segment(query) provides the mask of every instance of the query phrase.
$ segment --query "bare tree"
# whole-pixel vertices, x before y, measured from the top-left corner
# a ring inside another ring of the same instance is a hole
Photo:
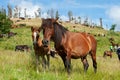
[[[24,8],[24,15],[25,19],[27,17],[26,10],[28,9]]]
[[[56,15],[56,19],[59,18],[59,13],[57,9],[56,13],[55,17]]]
[[[89,26],[88,21],[88,17],[86,15],[84,22],[84,24],[85,26]]]
[[[102,18],[100,18],[100,25],[102,28]]]
[[[54,12],[53,7],[50,11],[50,17],[53,18],[54,18]]]
[[[50,10],[48,10],[47,13],[47,18],[51,17],[50,16]]]
[[[73,18],[73,14],[72,11],[68,11],[69,22],[70,20],[71,22]]]
[[[37,18],[37,14],[38,13],[34,12],[35,16],[35,18]]]
[[[79,15],[78,20],[79,20],[78,23],[81,24],[81,17]]]
[[[10,4],[7,5],[8,11],[8,17],[11,18],[12,18],[12,8]]]
[[[51,9],[47,11],[47,17],[50,18],[54,18],[54,11],[52,7]]]
[[[41,8],[38,8],[37,13],[38,11],[38,17],[41,17]]]
[[[19,11],[17,4],[14,9],[14,18],[18,18],[18,12],[19,14],[18,10]]]
[[[20,19],[21,13],[21,8],[19,6],[19,13],[18,14]]]

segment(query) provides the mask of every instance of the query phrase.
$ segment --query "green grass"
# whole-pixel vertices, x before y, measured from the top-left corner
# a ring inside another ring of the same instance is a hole
[[[96,74],[95,74],[93,70],[91,57],[88,54],[88,58],[89,68],[87,72],[88,73],[84,73],[83,66],[81,60],[79,59],[76,60],[72,59],[72,69],[71,74],[69,77],[64,69],[63,63],[60,57],[58,55],[57,58],[51,58],[50,62],[50,64],[51,62],[49,71],[47,68],[44,72],[40,64],[40,71],[39,75],[36,71],[35,66],[35,60],[33,48],[32,51],[30,53],[26,52],[15,52],[14,50],[16,45],[22,44],[26,44],[32,47],[32,41],[30,28],[15,28],[17,29],[13,29],[10,31],[17,32],[17,35],[8,39],[9,38],[6,38],[0,39],[0,80],[119,80],[120,76],[120,62],[119,62],[116,54],[114,52],[112,60],[108,57],[107,56],[105,60],[103,57],[102,58],[104,50],[109,50],[109,46],[110,44],[108,40],[109,37],[114,37],[116,42],[118,42],[119,44],[120,38],[119,40],[120,34],[118,33],[114,33],[108,32],[108,35],[105,37],[96,37],[98,43],[97,52],[97,56],[98,70]],[[53,48],[53,43],[51,45]]]

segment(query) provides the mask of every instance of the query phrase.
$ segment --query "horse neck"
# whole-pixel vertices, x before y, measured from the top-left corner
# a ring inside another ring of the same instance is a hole
[[[65,38],[65,34],[67,30],[64,30],[66,29],[62,26],[58,24],[54,24],[54,36],[53,34],[52,39],[55,43],[55,45],[61,45],[61,43],[64,36]]]
[[[42,39],[39,37],[36,42],[37,42],[35,46],[34,44],[34,47],[41,47],[42,45]]]
[[[38,46],[41,46],[42,44],[42,39],[39,37],[37,42]]]

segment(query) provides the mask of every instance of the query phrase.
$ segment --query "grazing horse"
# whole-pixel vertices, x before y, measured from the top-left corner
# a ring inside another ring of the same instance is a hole
[[[110,51],[104,51],[103,57],[110,56],[111,59],[112,57],[112,53],[114,52]]]
[[[112,41],[110,42],[113,47],[113,50],[116,51],[119,44],[115,43]]]
[[[120,61],[120,45],[117,49],[116,53],[117,53],[119,61]]]
[[[50,47],[43,47],[42,44],[42,40],[39,35],[40,32],[38,28],[32,27],[31,26],[32,36],[33,44],[36,58],[36,64],[37,72],[39,72],[38,66],[39,64],[39,57],[43,58],[42,59],[42,65],[45,69],[47,64],[48,68],[49,68],[49,64],[50,56],[49,52],[50,48],[49,50]],[[47,61],[46,59],[47,56]]]
[[[27,45],[16,45],[15,50],[16,51],[25,51],[29,52],[30,51],[30,47]]]
[[[71,32],[69,31],[64,27],[57,22],[57,19],[42,19],[42,23],[40,28],[38,29],[43,30],[43,37],[44,37],[42,42],[45,47],[48,45],[49,45],[49,41],[52,40],[54,42],[54,46],[58,54],[62,59],[65,67],[65,69],[67,69],[68,74],[70,73],[71,69],[71,58],[76,59],[81,58],[82,63],[83,61],[84,71],[86,72],[89,66],[87,59],[86,57],[89,52],[92,58],[94,70],[96,73],[97,69],[96,54],[97,42],[93,36],[89,34],[81,32]]]

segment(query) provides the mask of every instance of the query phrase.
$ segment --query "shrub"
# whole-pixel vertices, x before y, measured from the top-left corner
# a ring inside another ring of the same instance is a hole
[[[7,18],[5,14],[1,13],[0,14],[0,34],[5,34],[9,32],[12,24],[13,22],[8,18]]]

